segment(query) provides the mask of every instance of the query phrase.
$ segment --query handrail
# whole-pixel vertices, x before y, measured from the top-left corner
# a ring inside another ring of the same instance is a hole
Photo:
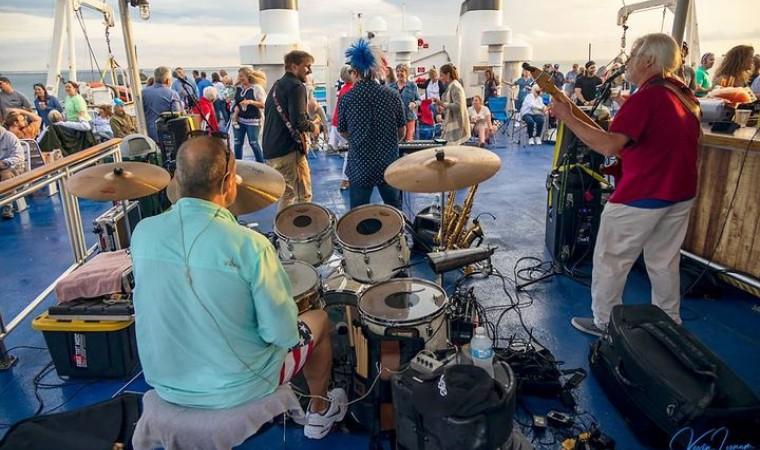
[[[38,307],[53,290],[60,279],[83,264],[90,255],[95,251],[97,246],[87,248],[82,218],[77,197],[68,190],[66,181],[77,172],[107,157],[113,157],[114,161],[122,161],[119,146],[122,140],[117,138],[88,148],[49,164],[17,176],[0,184],[0,205],[4,205],[57,182],[65,222],[72,250],[73,262],[59,277],[39,294],[19,313],[6,326],[0,312],[0,370],[6,370],[14,364],[16,358],[8,353],[3,339]]]
[[[0,197],[17,189],[25,185],[39,180],[53,173],[73,164],[97,155],[120,144],[122,140],[121,138],[115,138],[67,156],[48,165],[44,165],[14,177],[12,179],[0,182]]]

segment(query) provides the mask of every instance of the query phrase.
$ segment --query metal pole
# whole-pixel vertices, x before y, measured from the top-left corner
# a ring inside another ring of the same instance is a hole
[[[119,8],[128,66],[128,72],[130,84],[130,89],[134,103],[135,110],[137,121],[137,128],[140,133],[147,134],[147,126],[143,106],[139,68],[137,60],[136,48],[133,42],[132,35],[132,30],[128,0],[119,0]]]
[[[691,0],[677,0],[674,20],[672,30],[672,36],[680,48],[681,44],[683,41],[688,13],[691,4]]]
[[[63,38],[65,29],[64,20],[66,16],[66,9],[70,7],[68,0],[56,0],[52,46],[51,44],[50,59],[48,65],[48,72],[46,85],[52,87],[51,94],[57,96],[60,83],[59,78],[60,76],[61,62],[63,58]]]
[[[67,0],[65,12],[68,44],[69,67],[69,80],[76,82],[77,80],[77,75],[76,52],[74,31],[73,22],[73,6],[70,0]]]

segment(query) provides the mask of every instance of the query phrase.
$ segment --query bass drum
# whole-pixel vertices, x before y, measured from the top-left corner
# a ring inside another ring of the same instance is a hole
[[[322,309],[322,304],[320,279],[316,270],[310,265],[301,261],[294,260],[282,262],[282,265],[289,278],[291,285],[293,298],[298,307],[299,315],[312,309]]]
[[[445,291],[439,286],[429,281],[413,278],[400,278],[379,283],[368,288],[360,295],[358,306],[362,322],[371,333],[380,336],[396,336],[422,339],[427,350],[435,351],[448,349],[448,328],[445,322],[445,313],[448,302]]]
[[[285,208],[277,214],[274,225],[274,232],[277,237],[280,258],[285,261],[294,259],[304,261],[314,266],[319,266],[329,259],[333,252],[333,240],[335,228],[335,218],[334,214],[322,206],[312,203],[298,203]]]
[[[408,265],[410,256],[410,251],[404,233],[405,220],[402,214],[395,208],[385,205],[364,205],[353,209],[343,216],[338,222],[336,232],[337,241],[343,251],[345,272],[354,279],[366,283],[373,283],[388,280]]]

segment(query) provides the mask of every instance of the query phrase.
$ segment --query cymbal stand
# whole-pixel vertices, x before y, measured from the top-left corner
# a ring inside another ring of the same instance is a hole
[[[127,242],[129,242],[131,247],[131,226],[128,207],[129,203],[129,199],[122,199],[120,202],[124,216],[125,221],[126,237]],[[121,167],[116,167],[113,171],[114,175],[118,177],[124,176],[124,169]]]

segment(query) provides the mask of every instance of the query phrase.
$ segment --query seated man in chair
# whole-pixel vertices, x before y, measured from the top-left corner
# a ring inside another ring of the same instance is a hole
[[[324,311],[314,310],[300,315],[291,294],[290,282],[278,259],[276,251],[265,237],[240,225],[228,208],[237,197],[236,161],[223,140],[208,135],[187,140],[178,150],[176,174],[181,198],[168,212],[140,221],[132,237],[132,252],[136,284],[134,300],[138,349],[146,380],[163,400],[186,407],[216,409],[227,409],[266,397],[302,369],[313,398],[306,414],[304,433],[308,438],[321,439],[346,415],[347,395],[341,388],[328,391],[332,360],[329,319]]]
[[[48,116],[50,125],[40,137],[38,141],[42,151],[49,152],[57,149],[61,151],[63,155],[67,156],[98,144],[93,132],[90,122],[84,120],[76,121],[65,121],[63,114],[56,110],[52,110]]]

